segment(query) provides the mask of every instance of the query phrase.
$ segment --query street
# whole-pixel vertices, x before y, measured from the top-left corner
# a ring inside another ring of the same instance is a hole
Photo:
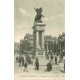
[[[63,63],[61,63],[57,65],[53,64],[52,69],[50,72],[44,71],[46,70],[46,66],[41,66],[40,65],[39,70],[35,70],[35,66],[33,65],[28,65],[28,72],[25,72],[23,71],[24,67],[20,67],[18,66],[19,64],[15,62],[14,63],[14,80],[33,80],[31,79],[36,80],[38,79],[39,80],[39,79],[42,80],[46,80],[47,77],[47,79],[50,78],[50,80],[54,80],[52,79],[57,80],[64,80],[64,75],[65,77],[64,71],[64,69],[63,66],[64,68]],[[36,78],[37,79],[35,79],[35,78]]]

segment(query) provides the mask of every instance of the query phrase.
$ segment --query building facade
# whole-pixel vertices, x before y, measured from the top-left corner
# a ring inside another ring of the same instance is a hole
[[[54,51],[54,52],[58,52],[59,54],[65,51],[65,33],[63,33],[57,37],[53,37],[50,35],[45,35],[44,38],[44,46],[46,54],[47,54]],[[33,35],[29,34],[25,34],[24,39],[21,39],[20,41],[20,45],[21,53],[32,53],[33,47]],[[61,52],[60,53],[60,51],[61,51]]]

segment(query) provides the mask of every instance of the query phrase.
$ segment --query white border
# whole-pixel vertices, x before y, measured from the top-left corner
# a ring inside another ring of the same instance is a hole
[[[14,0],[0,0],[0,80],[14,80],[14,64],[13,59],[14,61],[14,54],[13,56],[14,52],[14,5],[13,7],[14,3]]]
[[[65,16],[66,20],[65,18],[66,29],[65,27],[66,35],[66,76],[65,74],[66,80],[80,80],[80,54],[79,52],[80,48],[79,43],[80,45],[80,40],[79,36],[80,32],[79,27],[80,29],[80,8],[79,10],[80,6],[80,0],[65,0],[65,5],[66,5],[65,9],[66,11]],[[13,58],[14,54],[14,0],[1,0],[0,3],[0,80],[14,80],[14,56]]]
[[[80,0],[66,0],[65,3],[65,24],[66,38],[66,43],[65,41],[66,45],[66,72],[65,76],[66,80],[80,80],[80,61],[79,63],[80,59],[80,52],[79,54],[80,50],[79,52],[80,48],[79,46],[80,42],[80,37],[79,36],[80,32],[79,28],[80,30],[80,19],[79,21],[80,17],[80,9],[79,11],[80,5]]]

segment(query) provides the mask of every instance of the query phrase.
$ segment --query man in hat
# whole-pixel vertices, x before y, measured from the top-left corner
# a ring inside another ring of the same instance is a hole
[[[35,65],[35,70],[39,70],[39,62],[38,58],[36,58]]]

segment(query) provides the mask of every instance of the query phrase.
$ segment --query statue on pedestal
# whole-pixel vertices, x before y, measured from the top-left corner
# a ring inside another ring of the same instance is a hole
[[[41,18],[45,16],[42,15],[42,8],[34,8],[37,14],[34,21],[37,23],[39,22],[42,23],[42,22]]]

